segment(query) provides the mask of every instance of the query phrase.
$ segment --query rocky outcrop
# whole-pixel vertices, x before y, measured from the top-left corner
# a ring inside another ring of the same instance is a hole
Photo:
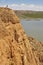
[[[31,37],[28,37],[29,41],[30,42],[33,53],[36,60],[36,63],[39,65],[43,65],[43,43],[42,43]]]
[[[32,46],[29,41],[27,36],[24,31],[20,23],[18,18],[15,14],[14,11],[8,8],[0,8],[0,65],[39,65],[36,61],[34,54],[32,50]]]

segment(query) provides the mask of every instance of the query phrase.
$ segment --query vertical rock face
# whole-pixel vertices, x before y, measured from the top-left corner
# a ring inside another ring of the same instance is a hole
[[[0,8],[0,65],[40,65],[38,64],[37,64],[33,53],[31,47],[30,43],[29,42],[28,38],[25,33],[19,21],[19,20],[13,11],[14,10],[12,10],[8,8]]]

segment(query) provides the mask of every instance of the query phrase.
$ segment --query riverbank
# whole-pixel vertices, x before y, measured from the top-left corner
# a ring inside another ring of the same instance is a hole
[[[15,12],[18,17],[22,19],[22,18],[25,19],[43,19],[43,11],[30,11],[20,10],[16,10]]]

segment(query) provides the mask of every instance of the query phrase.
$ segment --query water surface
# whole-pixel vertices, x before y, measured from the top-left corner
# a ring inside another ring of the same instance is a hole
[[[42,42],[43,42],[43,19],[39,19],[41,20],[27,20],[29,21],[25,20],[21,20],[22,27],[23,27],[28,36],[29,36],[33,37]]]

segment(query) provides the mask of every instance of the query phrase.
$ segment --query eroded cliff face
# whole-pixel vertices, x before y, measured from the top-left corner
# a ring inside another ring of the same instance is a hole
[[[14,10],[12,10],[8,8],[0,8],[0,65],[40,65],[38,64],[37,64],[34,54],[32,50],[32,47],[29,41],[27,36],[24,31],[20,23],[18,18],[13,11]]]
[[[32,47],[31,46],[35,59],[36,59],[36,63],[39,65],[43,65],[43,43],[42,43],[35,39],[31,37],[28,37],[30,43]]]

